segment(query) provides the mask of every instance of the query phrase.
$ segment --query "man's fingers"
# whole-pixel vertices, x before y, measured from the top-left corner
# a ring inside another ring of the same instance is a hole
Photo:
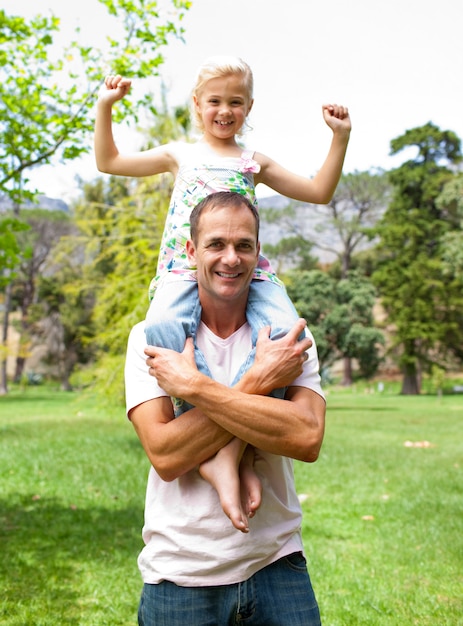
[[[271,326],[266,326],[258,330],[258,340],[268,338],[270,337]]]
[[[297,344],[305,350],[311,347],[312,342],[309,338],[305,337],[299,341],[299,337],[303,332],[307,325],[306,321],[301,317],[297,321],[284,337],[278,340],[283,341],[289,344]],[[271,326],[265,326],[259,330],[258,336],[258,340],[263,341],[269,338],[271,333]]]
[[[303,318],[299,318],[297,321],[288,333],[286,337],[292,341],[295,341],[303,331],[306,327],[306,322]]]
[[[185,342],[183,353],[186,354],[194,354],[194,342],[192,337],[188,337]]]

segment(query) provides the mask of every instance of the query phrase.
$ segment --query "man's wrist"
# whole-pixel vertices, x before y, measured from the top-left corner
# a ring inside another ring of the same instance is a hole
[[[258,372],[254,364],[242,377],[234,387],[237,390],[244,393],[256,395],[267,395],[273,389],[269,388],[268,381],[263,376],[259,376]]]

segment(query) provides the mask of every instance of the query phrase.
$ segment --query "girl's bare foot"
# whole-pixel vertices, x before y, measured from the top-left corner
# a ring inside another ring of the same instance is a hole
[[[247,514],[248,518],[252,518],[260,506],[262,494],[262,484],[254,469],[254,449],[248,445],[244,454],[239,468],[240,478],[241,506],[243,511]]]
[[[219,496],[220,502],[224,512],[229,518],[235,528],[245,533],[249,532],[248,519],[244,509],[243,511],[240,488],[240,480],[237,467],[219,451],[215,456],[201,464],[199,468],[200,475],[215,488]]]

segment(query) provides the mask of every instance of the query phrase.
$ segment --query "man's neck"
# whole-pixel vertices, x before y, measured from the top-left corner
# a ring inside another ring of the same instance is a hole
[[[246,323],[246,317],[245,310],[238,312],[233,310],[232,306],[216,308],[213,309],[209,306],[206,311],[203,307],[201,318],[201,321],[217,336],[224,339],[230,336],[234,333]]]

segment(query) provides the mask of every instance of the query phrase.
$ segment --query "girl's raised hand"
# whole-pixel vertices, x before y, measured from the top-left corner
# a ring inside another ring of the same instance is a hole
[[[99,93],[99,100],[112,103],[122,99],[130,91],[131,85],[131,80],[118,75],[107,75]]]
[[[322,107],[323,116],[328,126],[334,131],[340,130],[349,131],[351,130],[351,123],[348,108],[344,106],[335,104],[324,104]]]

